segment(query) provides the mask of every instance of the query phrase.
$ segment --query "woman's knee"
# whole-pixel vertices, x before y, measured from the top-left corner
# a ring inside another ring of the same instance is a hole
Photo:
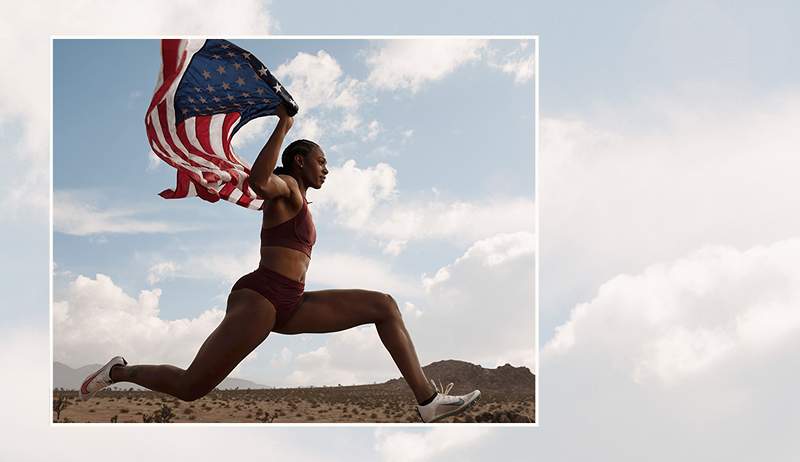
[[[215,388],[204,383],[187,381],[180,389],[177,397],[183,401],[190,402],[195,401],[205,396]]]
[[[217,385],[212,383],[206,378],[198,377],[186,370],[181,378],[179,385],[175,391],[175,396],[183,401],[189,402],[197,400],[207,395]]]
[[[402,316],[398,305],[395,299],[390,294],[377,292],[375,294],[375,304],[377,311],[377,321],[394,320],[398,320],[402,318]]]

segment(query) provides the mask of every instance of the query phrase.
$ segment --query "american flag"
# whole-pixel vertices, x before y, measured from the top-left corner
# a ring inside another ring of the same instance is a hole
[[[247,184],[251,166],[233,152],[231,138],[247,122],[258,117],[276,114],[279,105],[284,104],[289,114],[294,115],[299,107],[265,66],[254,55],[225,40],[184,40],[168,39],[161,42],[162,66],[155,92],[145,117],[147,136],[153,152],[164,161],[177,169],[177,186],[163,191],[159,195],[168,199],[196,196],[213,203],[221,198],[250,209],[261,209],[263,202]]]

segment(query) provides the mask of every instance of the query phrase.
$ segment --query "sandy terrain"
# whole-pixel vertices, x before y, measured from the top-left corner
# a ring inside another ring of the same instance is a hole
[[[182,402],[164,394],[148,391],[102,391],[87,402],[80,401],[76,391],[53,391],[54,409],[53,422],[132,422],[165,421],[169,422],[292,423],[346,423],[350,422],[373,423],[387,422],[406,423],[420,423],[411,392],[390,390],[380,385],[361,385],[355,386],[250,390],[216,390],[195,402]],[[484,393],[481,399],[465,413],[445,419],[441,422],[509,422],[528,423],[534,420],[534,396],[504,395],[502,399],[495,393]],[[58,413],[59,401],[62,407]]]

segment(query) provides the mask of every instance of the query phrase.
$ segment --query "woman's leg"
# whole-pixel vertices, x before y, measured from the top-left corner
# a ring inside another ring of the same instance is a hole
[[[435,391],[425,376],[420,366],[410,335],[406,329],[396,302],[390,295],[378,292],[362,290],[324,290],[306,292],[298,308],[291,318],[280,328],[274,331],[283,334],[320,333],[341,331],[363,324],[374,323],[380,338],[412,390],[419,403],[431,397]]]
[[[275,310],[271,303],[258,293],[249,289],[239,289],[229,295],[226,313],[221,323],[204,342],[190,366],[186,370],[170,365],[142,365],[113,367],[110,377],[116,382],[131,382],[152,390],[166,393],[185,401],[191,401],[203,397],[217,385],[254,349],[267,337],[275,323]]]

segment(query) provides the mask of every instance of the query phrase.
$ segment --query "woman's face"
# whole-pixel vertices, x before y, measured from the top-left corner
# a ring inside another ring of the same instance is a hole
[[[327,161],[323,152],[319,149],[315,149],[304,158],[302,169],[304,180],[307,185],[315,189],[320,189],[328,173],[327,165]]]

